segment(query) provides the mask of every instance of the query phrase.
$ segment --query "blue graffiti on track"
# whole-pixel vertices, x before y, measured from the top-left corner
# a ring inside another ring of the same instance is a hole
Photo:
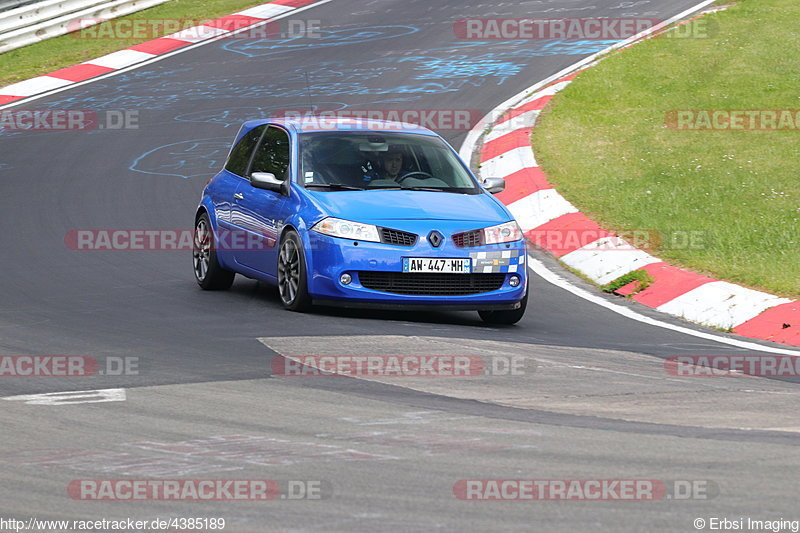
[[[320,31],[319,36],[312,39],[305,39],[301,36],[281,40],[267,39],[254,40],[250,39],[235,40],[224,44],[223,49],[250,57],[258,57],[310,49],[317,50],[321,48],[357,44],[411,35],[421,30],[413,26],[391,25],[386,26],[371,26],[332,31]]]
[[[156,110],[167,109],[182,100],[181,94],[156,94],[150,95],[134,94],[132,93],[140,88],[127,84],[107,89],[104,93],[99,91],[88,94],[80,94],[49,102],[48,107],[64,109],[84,109],[107,110],[111,109],[128,110]],[[143,87],[142,91],[148,90]]]
[[[70,109],[117,109],[166,110],[187,102],[214,101],[217,108],[235,108],[238,101],[257,99],[270,104],[254,109],[295,108],[294,104],[284,105],[281,101],[320,100],[360,97],[364,103],[374,99],[408,101],[435,94],[453,93],[469,88],[484,87],[488,90],[502,85],[528,68],[532,58],[553,55],[589,55],[605,48],[615,41],[501,41],[497,42],[458,42],[428,50],[416,50],[411,56],[397,51],[391,55],[351,63],[343,61],[326,61],[305,64],[302,68],[295,67],[274,76],[249,71],[226,77],[189,80],[176,76],[159,77],[153,72],[120,75],[116,84],[108,82],[49,103],[48,106]],[[355,35],[365,43],[367,38],[388,38],[395,33],[371,31],[367,27],[349,31],[350,39],[337,39],[327,46],[356,42]],[[240,118],[239,114],[219,115],[204,120],[201,112],[177,117],[178,121],[203,121],[230,125]],[[247,41],[248,46],[257,47],[257,42]],[[309,82],[311,95],[306,87],[306,78]]]
[[[265,107],[237,107],[214,110],[201,111],[182,114],[175,117],[175,121],[182,122],[209,123],[223,125],[224,127],[239,126],[245,121],[260,118],[279,117],[284,116],[284,112],[289,111],[305,110],[309,109],[309,103],[293,101],[284,105],[277,105]],[[315,102],[313,109],[317,111],[337,111],[348,108],[347,104],[339,102]]]
[[[601,51],[620,41],[617,40],[593,40],[571,41],[563,40],[531,41],[510,40],[512,41],[483,41],[455,42],[448,45],[425,50],[425,54],[438,56],[440,52],[451,53],[463,52],[470,49],[490,50],[479,57],[510,58],[528,58],[555,55],[589,55]]]
[[[502,85],[508,78],[516,75],[522,70],[523,65],[507,61],[498,60],[487,55],[476,57],[463,55],[449,58],[427,57],[408,57],[400,59],[399,63],[412,63],[411,70],[417,73],[414,77],[421,80],[464,78],[496,78],[497,84]]]
[[[136,158],[129,168],[130,170],[146,174],[174,177],[178,177],[186,179],[196,177],[211,177],[221,168],[227,156],[231,140],[227,138],[217,137],[215,138],[189,140],[163,145],[148,151]]]

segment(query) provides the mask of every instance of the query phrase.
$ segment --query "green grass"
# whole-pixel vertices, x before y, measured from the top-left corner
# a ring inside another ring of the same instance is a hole
[[[605,285],[601,286],[601,290],[611,293],[635,281],[638,281],[638,286],[635,292],[639,292],[650,286],[655,280],[644,270],[637,270],[626,274]]]
[[[82,62],[156,38],[164,34],[151,35],[138,39],[102,39],[78,38],[79,31],[37,43],[0,54],[0,87]],[[113,20],[136,19],[162,20],[187,19],[199,21],[217,18],[254,6],[266,3],[268,0],[173,0],[164,4]],[[97,35],[105,35],[99,31]]]
[[[665,243],[651,252],[661,258],[702,273],[788,297],[800,298],[800,131],[690,131],[665,128],[665,113],[678,109],[799,109],[800,51],[800,3],[795,0],[743,0],[728,10],[710,16],[710,38],[654,38],[610,57],[582,75],[557,96],[543,114],[532,138],[538,161],[559,191],[588,215],[613,231],[652,229],[660,232]],[[693,246],[678,245],[692,231]]]

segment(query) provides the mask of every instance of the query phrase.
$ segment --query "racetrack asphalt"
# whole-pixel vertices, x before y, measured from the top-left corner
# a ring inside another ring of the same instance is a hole
[[[193,281],[189,251],[74,251],[65,246],[65,234],[76,229],[189,229],[203,184],[216,172],[241,121],[278,110],[307,108],[309,99],[321,107],[355,109],[469,109],[487,112],[501,101],[606,46],[609,42],[474,42],[455,39],[452,22],[471,17],[641,17],[666,19],[697,2],[537,1],[511,3],[405,0],[333,1],[297,14],[300,19],[321,21],[322,37],[302,38],[292,50],[271,41],[224,39],[134,70],[21,105],[25,109],[76,109],[138,111],[138,128],[84,132],[0,132],[0,265],[3,275],[0,315],[0,355],[70,354],[139,358],[139,375],[74,378],[0,378],[0,396],[125,387],[126,401],[62,406],[1,402],[0,517],[223,516],[230,520],[226,531],[331,530],[691,531],[696,517],[794,518],[797,482],[790,465],[798,463],[795,383],[752,378],[669,379],[661,360],[674,355],[752,353],[741,349],[632,321],[534,277],[527,316],[516,327],[486,327],[474,313],[407,313],[320,309],[307,315],[283,311],[274,288],[239,277],[229,293],[202,293]],[[383,383],[341,378],[271,378],[270,361],[285,349],[284,337],[330,337],[331,346],[344,350],[357,338],[374,339],[369,349],[381,354],[397,353],[412,336],[448,340],[462,351],[489,349],[530,358],[532,371],[512,383],[496,375],[481,382]],[[64,489],[71,479],[187,476],[197,474],[218,477],[325,480],[333,486],[333,497],[323,501],[202,504],[153,502],[93,503],[70,500]],[[707,500],[645,502],[461,502],[451,494],[458,479],[506,477],[555,479],[628,478],[714,481],[720,493]],[[203,469],[195,456],[160,454],[136,444],[146,441],[173,444],[239,434],[262,439],[261,460],[216,456],[210,462],[233,467]],[[589,287],[547,257],[534,255],[577,285]],[[458,149],[467,131],[440,131]],[[636,306],[638,312],[687,327],[695,327]],[[337,452],[352,449],[365,453],[361,461]],[[333,455],[312,451],[327,446]]]

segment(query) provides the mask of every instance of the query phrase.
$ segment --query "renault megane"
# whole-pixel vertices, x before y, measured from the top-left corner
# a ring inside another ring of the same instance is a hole
[[[238,132],[223,169],[206,184],[195,218],[194,269],[196,280],[204,290],[228,289],[237,274],[277,285],[283,307],[300,312],[315,304],[358,307],[477,310],[484,322],[509,325],[522,319],[527,304],[526,246],[521,230],[508,209],[491,194],[504,190],[504,180],[492,177],[479,182],[456,153],[440,136],[424,128],[407,124],[339,118],[333,119],[303,118],[247,121]]]

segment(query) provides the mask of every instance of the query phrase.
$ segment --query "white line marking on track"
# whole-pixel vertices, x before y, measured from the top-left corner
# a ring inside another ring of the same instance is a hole
[[[481,163],[481,173],[486,177],[508,176],[513,173],[526,168],[537,167],[538,165],[529,146],[523,146],[508,151],[498,156]]]
[[[563,215],[579,211],[554,189],[543,189],[510,203],[507,207],[517,221],[524,232],[532,230]]]
[[[198,26],[190,27],[173,34],[165,35],[164,38],[169,38],[196,43],[208,39],[228,33],[223,29],[205,25],[200,25]]]
[[[623,275],[653,263],[660,262],[659,259],[641,250],[635,248],[623,239],[604,237],[588,244],[561,257],[563,263],[579,271],[600,285],[604,285],[613,281]]]
[[[126,394],[125,389],[121,388],[112,389],[94,390],[59,392],[14,396],[2,398],[3,400],[14,401],[22,401],[29,405],[47,405],[51,406],[109,402],[126,401]]]
[[[154,54],[128,49],[118,51],[108,54],[98,58],[93,59],[84,63],[108,68],[121,69],[159,56]]]
[[[49,90],[73,84],[69,81],[47,75],[43,75],[16,83],[3,88],[3,94],[13,96],[28,96],[44,90]]]
[[[629,308],[611,302],[598,295],[589,292],[572,284],[557,274],[549,270],[543,263],[531,256],[528,256],[529,268],[546,281],[579,297],[626,317],[646,324],[729,345],[749,350],[800,357],[800,352],[776,347],[764,346],[751,342],[728,338],[664,322],[641,314]]]
[[[510,133],[514,132],[523,127],[529,126],[532,127],[535,123],[541,111],[539,110],[532,110],[517,116],[510,120],[504,122],[498,123],[493,126],[491,131],[487,132],[484,138],[484,144],[488,143]]]
[[[722,328],[728,328],[746,322],[772,307],[793,302],[791,300],[743,287],[724,281],[713,281],[705,284],[683,294],[658,307],[657,310],[694,321]]]
[[[274,4],[268,4],[264,5],[261,5],[238,12],[235,14],[266,19],[271,18],[289,12],[295,11],[296,8]]]

